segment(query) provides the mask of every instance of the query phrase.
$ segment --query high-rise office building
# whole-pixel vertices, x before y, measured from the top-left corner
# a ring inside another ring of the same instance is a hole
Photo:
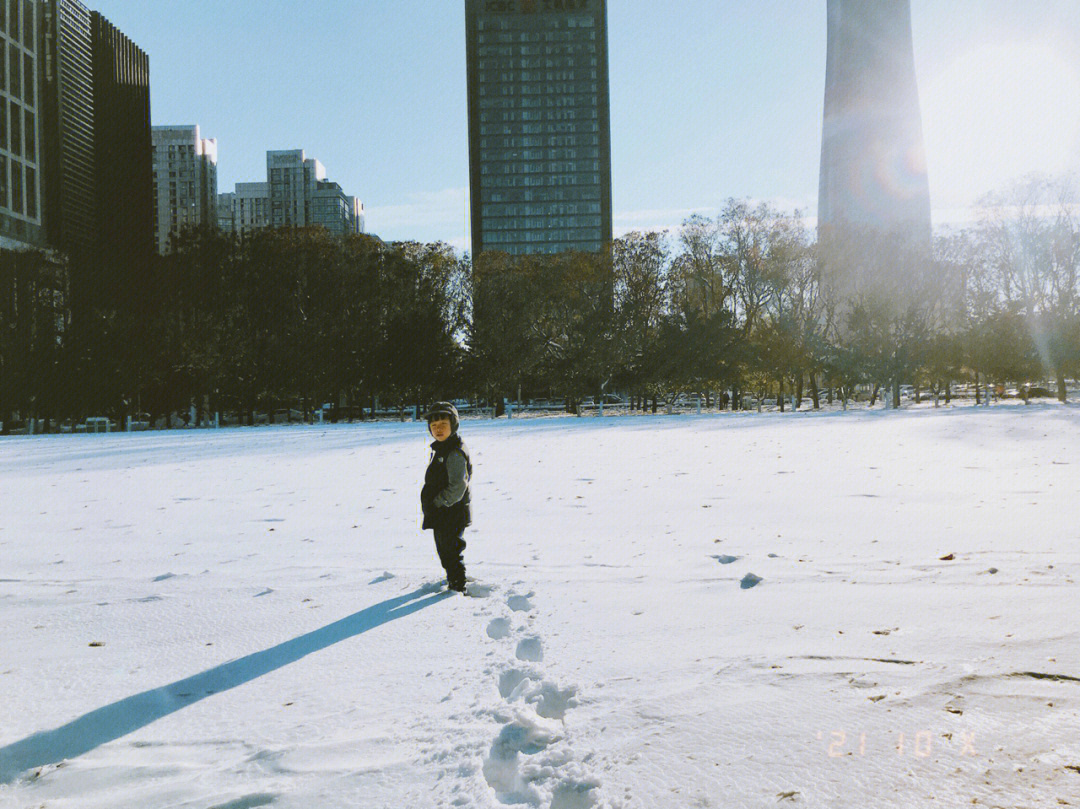
[[[306,157],[303,150],[267,151],[267,183],[238,183],[232,193],[218,195],[218,220],[222,229],[244,234],[266,227],[297,227],[320,226],[337,235],[364,232],[363,206],[359,199],[345,194],[338,183],[327,180],[325,169],[318,160]]]
[[[132,273],[145,273],[154,253],[152,154],[148,56],[98,12],[92,12],[95,157],[96,242],[99,255],[112,255],[119,271],[118,282],[126,286],[133,280]]]
[[[828,43],[818,210],[819,230],[841,236],[845,230],[909,237],[928,246],[931,232],[930,203],[919,102],[914,65],[910,0],[828,0]]]
[[[48,244],[71,254],[95,249],[123,272],[146,265],[153,251],[153,199],[149,105],[149,67],[147,55],[106,19],[76,0],[43,0],[39,3],[22,2],[22,7],[38,6],[40,11],[41,69],[41,114],[45,233]],[[104,279],[122,285],[123,278]]]
[[[511,254],[560,252],[566,250],[599,251],[611,241],[612,228],[606,0],[465,0],[466,21],[472,250],[475,255],[485,250],[500,250]]]
[[[36,2],[6,2],[0,2],[0,88],[5,92],[0,97],[0,248],[14,249],[45,246],[42,192],[43,157],[41,115],[42,96],[39,76],[41,61],[41,6]]]
[[[171,238],[185,229],[217,225],[218,215],[217,172],[217,140],[201,138],[198,125],[185,126],[152,126],[155,231],[157,251],[162,254],[168,252]]]
[[[43,70],[42,126],[44,134],[45,223],[49,245],[68,251],[89,249],[94,233],[95,203],[93,76],[93,52],[91,12],[77,0],[56,0],[40,4],[45,47]]]

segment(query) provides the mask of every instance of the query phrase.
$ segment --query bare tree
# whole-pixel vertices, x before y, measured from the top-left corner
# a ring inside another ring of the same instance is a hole
[[[1080,319],[1077,284],[1078,266],[1080,262],[1080,238],[1075,215],[1075,194],[1069,182],[1030,177],[982,200],[979,231],[987,252],[987,259],[1002,298],[1013,303],[1026,321],[1046,375],[1055,379],[1059,401],[1066,401],[1066,374],[1076,373],[1080,349],[1077,345],[1077,324]]]

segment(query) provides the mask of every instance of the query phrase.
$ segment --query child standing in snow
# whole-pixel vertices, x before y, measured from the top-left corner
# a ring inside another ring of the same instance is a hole
[[[436,402],[427,412],[428,430],[435,440],[431,445],[432,453],[421,494],[424,519],[422,529],[432,529],[439,558],[446,572],[448,585],[451,590],[464,593],[466,581],[462,554],[465,548],[464,529],[471,524],[470,492],[469,485],[472,469],[467,449],[458,434],[459,416],[453,404],[446,402]]]

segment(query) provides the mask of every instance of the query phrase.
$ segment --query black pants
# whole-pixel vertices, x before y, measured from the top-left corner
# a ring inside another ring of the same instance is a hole
[[[465,572],[462,555],[466,545],[461,532],[453,529],[435,528],[434,533],[435,543],[441,563],[447,573],[447,579],[449,587],[463,586],[465,582]]]

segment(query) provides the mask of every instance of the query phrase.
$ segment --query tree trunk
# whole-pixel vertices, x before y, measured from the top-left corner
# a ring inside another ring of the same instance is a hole
[[[777,399],[781,413],[785,412],[784,391],[784,383],[783,376],[781,375],[778,382],[778,394]]]
[[[893,379],[892,384],[892,393],[893,409],[900,409],[900,388],[899,377]]]
[[[797,411],[801,406],[804,389],[804,380],[801,373],[796,377],[795,390],[796,388],[794,408]]]
[[[974,378],[975,392],[975,403],[977,407],[981,402],[980,390],[979,383],[979,374],[976,369]]]
[[[944,389],[945,402],[947,406],[951,401],[951,382],[946,381]]]
[[[877,397],[880,389],[880,385],[875,382],[869,406],[873,407],[876,402]]]
[[[809,379],[811,389],[812,405],[814,410],[820,410],[820,405],[819,394],[816,373],[811,373]]]
[[[1063,371],[1059,369],[1056,375],[1057,389],[1058,387],[1057,396],[1058,400],[1063,403],[1067,403],[1067,394],[1065,376]]]

